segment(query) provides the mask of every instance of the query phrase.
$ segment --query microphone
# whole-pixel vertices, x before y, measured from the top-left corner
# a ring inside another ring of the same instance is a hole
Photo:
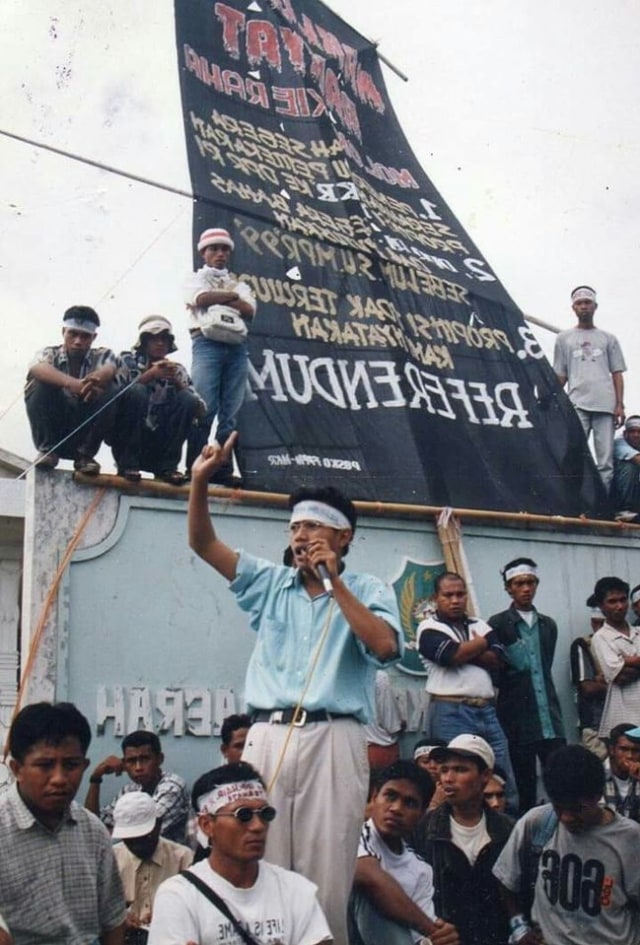
[[[322,582],[325,591],[329,596],[333,596],[333,591],[331,579],[327,568],[325,564],[321,562],[316,566],[316,570]]]

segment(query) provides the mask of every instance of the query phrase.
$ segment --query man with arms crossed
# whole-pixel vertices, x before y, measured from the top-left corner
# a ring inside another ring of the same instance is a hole
[[[269,827],[277,812],[268,804],[265,787],[257,772],[244,761],[219,767],[207,775],[209,791],[199,798],[199,826],[209,839],[211,851],[208,858],[199,862],[181,875],[170,878],[161,885],[156,895],[148,945],[242,945],[243,940],[231,920],[207,895],[212,892],[220,898],[228,910],[250,935],[246,942],[253,940],[260,945],[314,945],[331,942],[331,934],[317,899],[315,886],[302,876],[262,861]]]
[[[593,638],[593,652],[607,684],[607,692],[599,730],[600,737],[606,739],[613,727],[625,723],[635,723],[640,717],[640,629],[629,625],[627,618],[629,603],[629,584],[617,577],[601,577],[596,583],[593,594],[587,601],[587,606],[598,606],[605,619],[604,625]]]
[[[510,919],[512,945],[538,945],[542,941],[551,945],[607,945],[612,942],[634,945],[639,941],[638,908],[640,893],[640,825],[599,804],[605,783],[602,761],[582,746],[572,745],[560,749],[550,756],[543,774],[545,787],[551,803],[531,810],[517,823],[505,848],[494,868],[494,874],[502,884]],[[523,909],[533,883],[532,927]]]
[[[430,735],[448,743],[457,735],[469,733],[479,735],[490,744],[497,762],[508,775],[507,804],[510,813],[516,813],[518,808],[517,792],[506,739],[496,712],[496,694],[491,674],[505,666],[506,654],[496,631],[485,622],[467,615],[467,589],[464,579],[455,572],[445,572],[436,577],[434,592],[436,611],[419,625],[417,633],[418,648],[428,670],[426,688],[431,697],[430,712]]]
[[[205,447],[193,466],[189,510],[189,541],[193,550],[227,579],[240,607],[249,613],[251,626],[257,633],[257,644],[248,667],[244,696],[254,719],[243,757],[256,767],[270,784],[269,796],[281,814],[268,840],[267,857],[274,862],[302,873],[317,884],[322,905],[337,943],[346,943],[346,905],[351,885],[368,784],[368,769],[363,725],[373,717],[375,671],[400,655],[399,618],[394,591],[371,575],[343,572],[343,562],[357,522],[353,504],[332,487],[302,490],[291,497],[290,544],[293,567],[281,566],[232,549],[215,535],[207,507],[207,484],[216,469],[230,457],[236,434],[231,434],[222,450],[217,444]],[[324,582],[319,576],[319,569],[326,569]],[[303,704],[295,712],[304,690]]]

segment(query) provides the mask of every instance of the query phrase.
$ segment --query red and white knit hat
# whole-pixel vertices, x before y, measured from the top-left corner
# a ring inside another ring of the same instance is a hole
[[[212,245],[221,244],[227,246],[233,251],[234,247],[234,243],[229,233],[226,229],[218,228],[211,228],[204,231],[200,237],[197,245],[197,249],[200,253],[207,247]]]

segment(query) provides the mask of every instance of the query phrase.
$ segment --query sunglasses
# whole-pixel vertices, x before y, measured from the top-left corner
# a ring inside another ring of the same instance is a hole
[[[247,824],[256,816],[264,823],[268,823],[274,820],[276,813],[276,809],[271,806],[266,806],[259,809],[247,807],[240,807],[233,811],[229,812],[220,812],[209,815],[213,817],[226,816],[234,816],[240,823]]]

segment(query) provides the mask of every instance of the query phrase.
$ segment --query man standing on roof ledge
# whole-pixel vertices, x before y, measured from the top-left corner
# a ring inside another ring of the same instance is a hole
[[[626,366],[618,340],[611,334],[595,327],[594,316],[597,306],[595,290],[588,286],[579,286],[571,292],[571,303],[578,320],[577,326],[558,335],[555,342],[553,367],[562,388],[566,384],[569,398],[575,409],[587,439],[592,434],[597,467],[605,487],[609,490],[613,475],[613,453],[614,429],[624,424],[623,376]]]
[[[207,412],[193,429],[188,439],[187,466],[188,471],[207,442],[213,423],[217,418],[216,440],[222,447],[236,427],[237,416],[243,403],[248,377],[248,350],[247,343],[248,325],[256,313],[256,300],[249,285],[230,272],[228,266],[234,243],[228,231],[221,228],[209,228],[201,234],[197,247],[205,264],[189,278],[185,287],[185,300],[189,314],[189,330],[192,340],[192,376],[195,389],[207,404]],[[223,485],[234,485],[232,455],[224,466],[216,469],[214,482]]]
[[[245,696],[253,722],[243,756],[262,774],[269,786],[269,799],[280,813],[269,835],[266,857],[272,862],[301,873],[317,884],[321,902],[338,945],[346,945],[346,912],[368,788],[368,768],[363,724],[373,719],[375,672],[397,659],[401,652],[400,621],[394,591],[372,575],[344,571],[344,561],[358,520],[353,503],[331,486],[299,490],[290,497],[289,546],[293,567],[278,565],[229,548],[214,533],[207,504],[208,480],[231,455],[236,434],[232,434],[223,448],[208,445],[193,465],[189,509],[189,543],[199,556],[227,579],[240,607],[247,612],[258,639],[247,670]]]

